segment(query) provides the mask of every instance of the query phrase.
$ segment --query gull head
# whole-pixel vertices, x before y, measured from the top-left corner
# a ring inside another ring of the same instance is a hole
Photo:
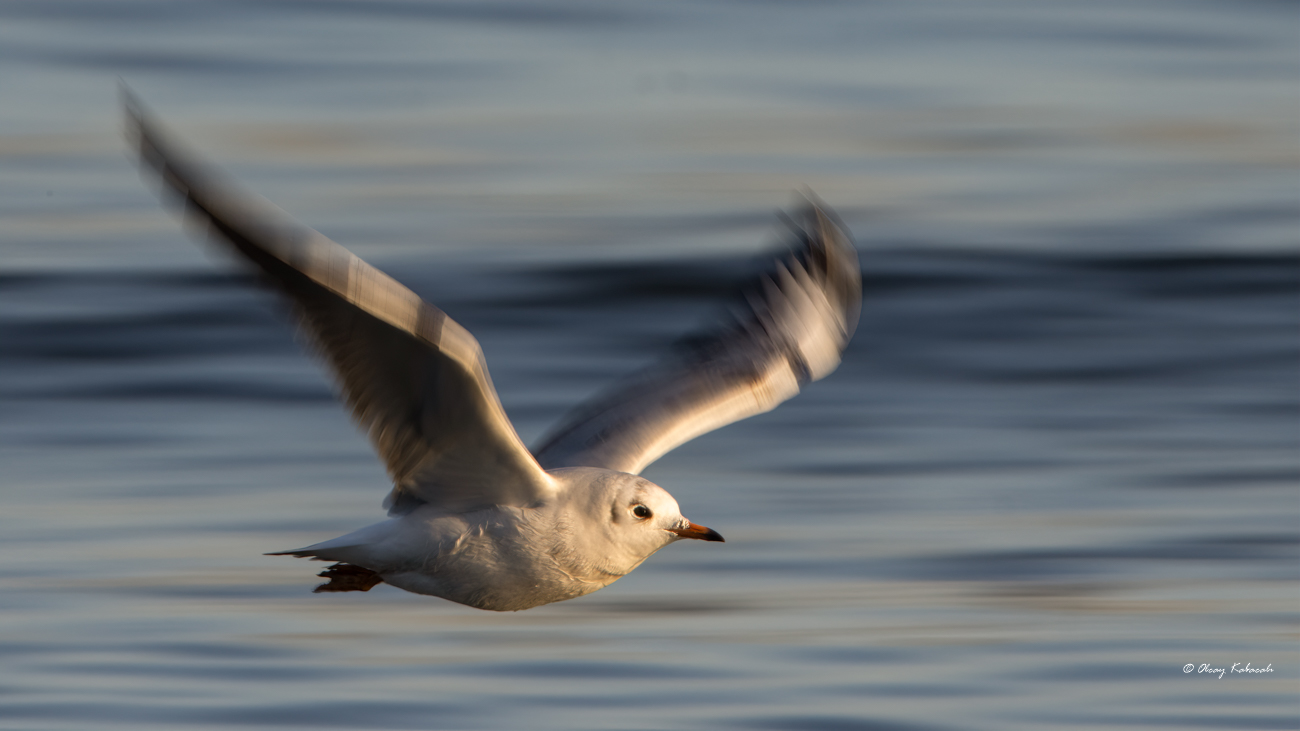
[[[610,521],[615,527],[615,532],[630,537],[631,542],[659,543],[655,550],[663,545],[684,538],[723,542],[722,536],[712,529],[693,523],[681,515],[680,507],[674,498],[660,486],[637,476],[627,475],[635,479],[620,481],[610,507]]]
[[[724,538],[712,529],[693,523],[683,516],[676,500],[663,488],[640,476],[594,468],[567,468],[550,473],[578,488],[565,491],[575,499],[569,507],[568,540],[585,555],[602,557],[605,570],[618,575],[627,573],[664,546],[685,538],[721,542]]]

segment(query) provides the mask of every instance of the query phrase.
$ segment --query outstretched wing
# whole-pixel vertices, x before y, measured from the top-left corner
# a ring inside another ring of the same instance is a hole
[[[673,355],[576,408],[533,450],[540,464],[548,469],[566,466],[594,466],[636,474],[677,445],[730,423],[770,410],[799,392],[801,386],[832,373],[858,322],[861,297],[861,276],[856,252],[846,231],[820,206],[811,201],[791,226],[799,242],[792,257],[776,263],[775,272],[762,278],[748,295],[748,309],[723,329],[691,342]]]
[[[259,268],[268,280],[291,300],[304,328],[331,366],[355,420],[366,431],[396,484],[386,503],[394,512],[406,512],[423,502],[465,507],[490,504],[526,505],[554,492],[555,484],[527,450],[507,418],[493,386],[479,344],[468,331],[402,285],[317,232],[297,224],[269,204],[242,193],[179,153],[147,118],[138,103],[124,92],[129,138],[138,145],[140,157],[184,203],[186,213]]]

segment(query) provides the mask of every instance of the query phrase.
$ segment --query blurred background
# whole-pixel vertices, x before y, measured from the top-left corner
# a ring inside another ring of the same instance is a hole
[[[201,2],[0,1],[0,725],[17,729],[963,729],[1296,728],[1300,597],[1300,10],[1294,2],[403,2]],[[694,519],[727,535],[726,545],[674,545],[599,594],[518,614],[487,613],[382,586],[367,594],[312,596],[316,564],[261,553],[306,545],[378,520],[387,479],[278,304],[229,259],[205,255],[140,177],[122,139],[117,80],[128,82],[173,133],[256,191],[404,282],[469,328],[482,342],[506,408],[529,443],[569,407],[710,319],[780,238],[775,213],[807,185],[839,212],[858,238],[864,273],[863,321],[839,371],[777,410],[691,442],[648,469]],[[1271,675],[1202,673],[1247,662]]]

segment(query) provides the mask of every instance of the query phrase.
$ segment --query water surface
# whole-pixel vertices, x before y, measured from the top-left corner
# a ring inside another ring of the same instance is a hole
[[[534,729],[962,729],[1295,728],[1300,438],[1300,232],[1296,12],[1288,3],[985,3],[759,4],[161,3],[0,3],[0,501],[0,727],[30,729]],[[314,563],[260,554],[320,541],[380,518],[386,477],[274,300],[224,257],[206,257],[140,181],[120,139],[115,79],[124,78],[179,135],[286,210],[389,271],[469,328],[482,342],[504,405],[529,442],[572,405],[710,319],[779,238],[773,213],[806,184],[838,210],[858,237],[864,272],[864,316],[840,370],[779,409],[681,446],[646,472],[728,543],[669,547],[622,581],[589,597],[515,614],[487,613],[381,586],[364,595],[312,596]],[[1248,662],[1272,674],[1223,677],[1196,670]]]

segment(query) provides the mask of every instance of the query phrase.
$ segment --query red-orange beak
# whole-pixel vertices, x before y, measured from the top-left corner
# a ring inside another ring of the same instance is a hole
[[[694,523],[689,523],[686,528],[667,529],[681,537],[709,541],[724,542],[724,538],[714,530]]]

